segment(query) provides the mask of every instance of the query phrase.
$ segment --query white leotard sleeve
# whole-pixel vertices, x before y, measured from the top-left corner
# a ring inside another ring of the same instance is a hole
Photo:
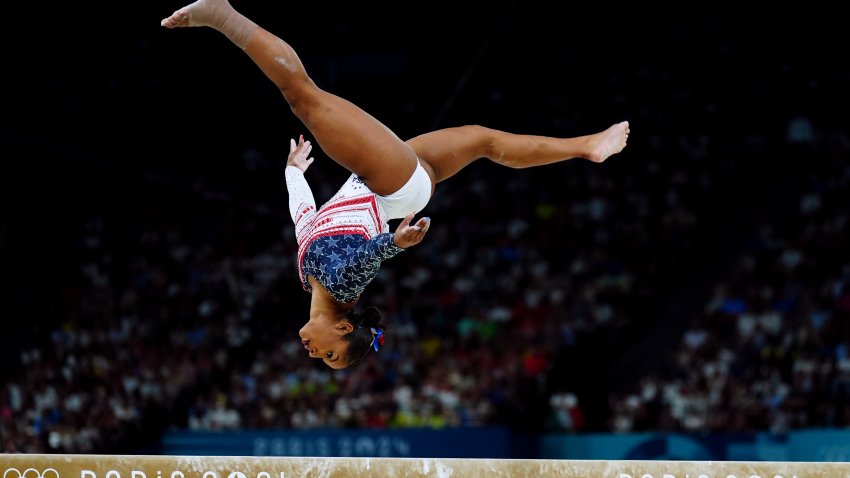
[[[316,216],[316,204],[311,190],[302,171],[294,166],[287,166],[285,169],[285,176],[289,199],[289,205],[290,215],[295,225],[296,238],[300,244],[305,235],[309,232],[311,226]]]

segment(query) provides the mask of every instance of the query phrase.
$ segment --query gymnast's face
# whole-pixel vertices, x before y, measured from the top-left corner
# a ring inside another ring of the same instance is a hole
[[[354,330],[352,324],[345,320],[324,315],[318,315],[312,318],[300,329],[299,334],[303,344],[310,357],[323,360],[330,367],[336,369],[346,368],[348,362],[347,355],[349,344],[343,337]]]

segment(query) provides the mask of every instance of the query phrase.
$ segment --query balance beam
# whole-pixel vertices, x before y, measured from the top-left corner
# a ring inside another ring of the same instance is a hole
[[[454,478],[550,477],[575,478],[850,478],[850,463],[823,462],[748,462],[694,461],[640,461],[509,459],[342,458],[322,457],[222,457],[119,455],[0,454],[0,470],[5,478],[371,478],[419,478],[423,477]]]

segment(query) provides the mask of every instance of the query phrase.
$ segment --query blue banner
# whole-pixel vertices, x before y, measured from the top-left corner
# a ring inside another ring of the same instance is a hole
[[[445,430],[421,429],[344,430],[339,429],[294,431],[290,430],[278,431],[267,430],[223,432],[171,432],[164,436],[162,453],[172,455],[245,456],[324,456],[347,457],[478,458],[508,457],[512,454],[509,449],[511,438],[506,430],[501,428],[470,428]]]
[[[781,434],[761,433],[739,434],[685,434],[663,433],[530,435],[513,434],[502,428],[456,428],[452,429],[383,429],[365,430],[325,429],[301,431],[285,430],[257,430],[218,432],[174,432],[164,435],[162,453],[172,455],[235,456],[407,457],[416,458],[529,458],[595,460],[678,460],[701,461],[780,461],[839,462],[850,461],[850,430],[839,429],[803,430]]]

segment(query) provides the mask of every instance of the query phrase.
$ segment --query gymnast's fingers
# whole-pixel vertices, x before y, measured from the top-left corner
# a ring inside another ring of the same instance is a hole
[[[413,233],[414,239],[417,243],[421,242],[427,232],[428,228],[430,224],[430,218],[421,218],[417,223],[415,232]]]
[[[412,212],[405,217],[399,225],[399,228],[402,228],[409,227],[412,220],[415,214],[416,213]]]

